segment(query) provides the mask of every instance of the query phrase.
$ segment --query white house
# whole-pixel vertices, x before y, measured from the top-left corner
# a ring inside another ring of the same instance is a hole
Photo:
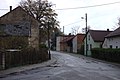
[[[84,39],[84,55],[91,56],[91,49],[94,48],[101,48],[102,46],[103,40],[104,42],[104,37],[110,33],[112,31],[106,30],[108,31],[98,30],[89,30],[87,33],[87,34]],[[87,47],[86,44],[86,40],[87,42]],[[87,37],[87,41],[86,39]]]
[[[120,27],[118,28],[117,29],[106,36],[105,35],[105,39],[102,46],[104,48],[120,48]]]

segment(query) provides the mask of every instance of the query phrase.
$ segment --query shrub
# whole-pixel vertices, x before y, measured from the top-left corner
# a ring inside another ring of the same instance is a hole
[[[40,43],[39,48],[44,48],[48,49],[48,48],[45,44],[41,44]]]

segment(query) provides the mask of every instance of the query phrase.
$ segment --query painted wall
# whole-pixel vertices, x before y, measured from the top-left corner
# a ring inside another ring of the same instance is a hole
[[[113,38],[105,38],[105,40],[102,46],[104,48],[110,48],[111,45],[113,49],[114,48],[120,48],[120,37],[115,37]]]
[[[77,36],[73,39],[72,44],[73,42],[73,52],[76,53],[77,53],[77,47],[78,49],[77,45],[78,47],[77,40]]]
[[[61,36],[57,37],[56,44],[56,51],[60,51],[60,45],[61,37],[59,37]]]
[[[68,50],[66,48],[66,44],[64,43],[59,43],[64,39],[66,39],[62,36],[58,36],[56,40],[56,51],[61,51]]]

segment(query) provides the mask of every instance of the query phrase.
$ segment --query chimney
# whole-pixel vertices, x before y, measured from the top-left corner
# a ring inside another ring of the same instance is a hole
[[[12,6],[10,6],[10,11],[12,11]]]
[[[106,30],[109,31],[109,29]]]
[[[68,34],[71,35],[71,33]]]

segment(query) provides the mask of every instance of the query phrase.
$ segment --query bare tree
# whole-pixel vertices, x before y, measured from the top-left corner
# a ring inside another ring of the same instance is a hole
[[[120,18],[119,16],[117,23],[116,22],[115,26],[113,26],[112,30],[114,30],[118,28],[119,26],[120,28]]]
[[[118,18],[118,27],[120,27],[120,18]]]
[[[40,34],[42,37],[43,40],[43,37],[47,37],[44,35],[47,35],[47,30],[49,25],[49,27],[50,32],[53,32],[54,28],[59,26],[59,22],[57,20],[57,13],[56,15],[55,10],[52,9],[54,4],[51,3],[46,0],[25,0],[27,1],[23,0],[25,1],[22,0],[20,3],[20,6],[24,9],[32,16],[36,18],[40,23],[39,29],[40,29],[41,34]]]

